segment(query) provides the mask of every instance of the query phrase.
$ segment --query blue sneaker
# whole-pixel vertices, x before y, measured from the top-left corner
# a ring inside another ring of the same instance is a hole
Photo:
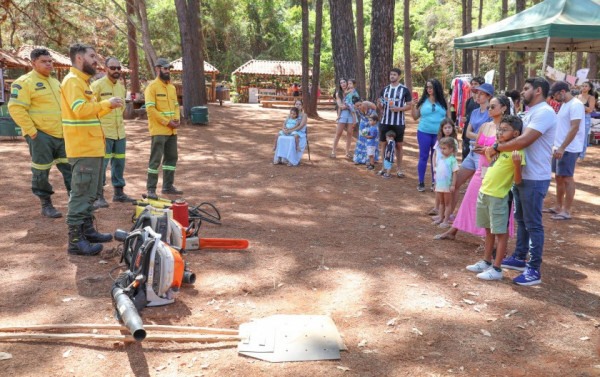
[[[520,271],[524,271],[526,268],[526,262],[527,261],[518,259],[513,256],[510,256],[510,257],[503,259],[501,265],[502,268],[510,269]]]
[[[526,286],[541,284],[541,275],[539,270],[531,267],[527,267],[525,271],[520,275],[513,279],[514,283],[519,285]]]

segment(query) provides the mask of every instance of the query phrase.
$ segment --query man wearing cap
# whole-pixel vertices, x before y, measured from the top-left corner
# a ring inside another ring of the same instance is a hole
[[[155,65],[156,79],[149,84],[145,91],[145,105],[148,117],[149,129],[152,141],[147,180],[147,192],[148,198],[157,199],[156,189],[158,182],[159,167],[162,165],[163,174],[162,193],[167,194],[179,195],[184,193],[173,186],[175,176],[176,164],[178,159],[177,142],[177,129],[180,125],[180,110],[175,87],[170,82],[170,70],[172,66],[167,59],[158,58]]]
[[[100,186],[97,198],[94,204],[94,208],[104,208],[109,206],[104,197],[104,191],[103,187],[106,183],[106,171],[109,161],[111,165],[111,181],[114,188],[113,202],[134,202],[135,200],[127,196],[124,192],[125,181],[124,177],[126,142],[126,137],[123,119],[123,108],[119,107],[114,109],[100,119],[105,136],[106,148],[106,153],[104,157],[102,172],[102,186]],[[102,78],[93,82],[91,88],[98,102],[113,97],[124,99],[126,95],[126,90],[123,84],[119,80],[121,73],[121,66],[119,60],[113,57],[108,57],[105,62],[106,75]]]
[[[59,219],[62,215],[52,204],[51,197],[54,193],[53,188],[48,179],[50,170],[55,163],[62,175],[67,192],[71,191],[71,169],[66,156],[60,105],[60,83],[54,78],[50,76],[53,68],[53,60],[48,50],[44,48],[37,48],[32,50],[30,56],[33,70],[15,80],[11,87],[11,93],[8,108],[10,115],[21,128],[28,144],[31,160],[32,179],[31,184],[33,194],[39,197],[41,204],[41,214],[46,217]]]
[[[546,102],[549,90],[549,83],[543,77],[534,77],[526,79],[521,95],[523,102],[529,109],[523,118],[523,132],[520,136],[505,143],[497,143],[485,150],[486,157],[491,158],[498,152],[507,151],[524,150],[526,163],[522,169],[522,180],[520,184],[515,184],[512,190],[514,198],[514,218],[518,225],[515,250],[513,254],[502,261],[502,268],[524,271],[512,280],[515,284],[526,286],[541,284],[541,267],[544,242],[544,229],[542,219],[543,202],[548,190],[551,178],[551,168],[552,148],[555,136],[557,116],[553,109]],[[531,258],[526,260],[528,252]]]
[[[553,213],[552,220],[571,220],[571,210],[575,192],[574,172],[577,159],[584,147],[585,137],[585,108],[582,102],[572,95],[568,84],[562,80],[553,84],[550,90],[550,95],[553,99],[562,104],[557,115],[558,119],[553,147],[552,170],[555,174],[556,184],[556,207],[548,209],[547,212]]]

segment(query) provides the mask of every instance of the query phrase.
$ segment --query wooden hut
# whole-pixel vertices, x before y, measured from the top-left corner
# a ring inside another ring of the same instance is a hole
[[[232,74],[235,78],[236,90],[240,97],[240,102],[245,102],[256,103],[262,95],[273,97],[286,97],[288,87],[293,83],[300,83],[302,75],[302,65],[300,61],[284,61],[254,60],[254,59],[247,62],[235,70]]]
[[[219,75],[219,70],[208,62],[204,61],[204,73],[211,76],[211,84],[209,88],[207,86],[207,97],[209,102],[216,102],[216,77],[218,73]],[[171,70],[172,73],[181,74],[183,71],[183,62],[181,57],[179,59],[172,61],[173,68]],[[178,92],[178,96],[182,96],[180,92],[182,88],[176,85]]]

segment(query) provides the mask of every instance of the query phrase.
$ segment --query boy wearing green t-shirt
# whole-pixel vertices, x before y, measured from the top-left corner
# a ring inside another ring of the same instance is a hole
[[[525,162],[525,157],[523,151],[515,151],[511,152],[500,152],[485,173],[477,200],[476,222],[478,227],[485,228],[486,232],[484,259],[472,265],[467,266],[468,271],[478,272],[477,277],[484,280],[501,280],[503,276],[501,266],[507,248],[509,211],[508,196],[513,183],[519,184],[522,178],[521,169]],[[519,136],[522,131],[522,121],[516,116],[508,115],[503,117],[497,132],[497,141],[503,143]],[[496,256],[493,265],[491,261],[493,248],[497,237]]]

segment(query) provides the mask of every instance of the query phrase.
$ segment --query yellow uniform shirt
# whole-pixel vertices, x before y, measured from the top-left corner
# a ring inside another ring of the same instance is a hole
[[[57,138],[63,138],[60,99],[61,95],[60,90],[60,83],[55,78],[43,76],[34,70],[16,79],[11,88],[11,93],[8,108],[10,114],[13,119],[22,129],[24,135],[35,136],[38,130]]]
[[[488,168],[483,180],[480,190],[481,193],[494,197],[503,198],[509,193],[514,181],[514,166],[512,158],[512,152],[500,152],[500,153],[496,161]],[[518,151],[521,155],[521,166],[526,165],[524,151]],[[485,156],[481,156],[480,158],[485,158]]]
[[[74,67],[71,67],[69,72],[64,79],[61,85],[61,100],[62,120],[67,158],[86,157],[105,157],[105,144],[104,135],[99,118],[110,111],[110,102],[106,100],[97,102],[89,85],[90,76]]]
[[[180,120],[180,115],[179,106],[175,86],[169,83],[165,83],[157,78],[149,84],[145,91],[145,104],[148,117],[150,136],[163,135],[177,135],[177,130],[167,126],[170,120]]]
[[[125,131],[123,117],[124,107],[120,107],[111,110],[109,113],[100,118],[100,120],[106,138],[116,140],[125,138]],[[118,97],[125,101],[126,94],[126,90],[122,83],[118,80],[114,85],[107,75],[91,84],[91,88],[97,101],[107,100],[113,97]]]

